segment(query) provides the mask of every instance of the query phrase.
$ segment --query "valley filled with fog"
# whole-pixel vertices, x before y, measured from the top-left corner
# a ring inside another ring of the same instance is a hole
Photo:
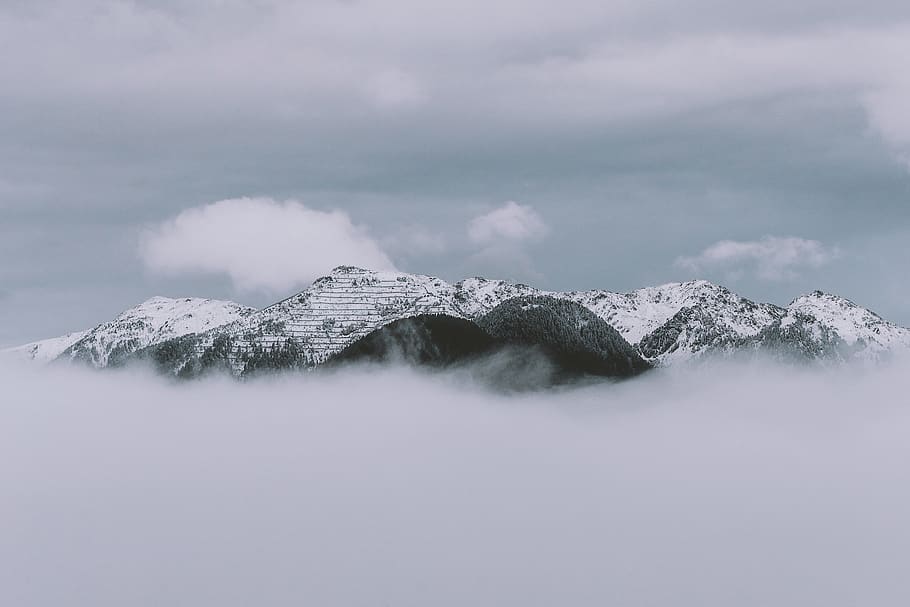
[[[0,538],[0,604],[9,605],[724,605],[905,605],[910,598],[910,466],[910,374],[905,363],[873,369],[788,369],[755,363],[658,370],[634,379],[515,394],[492,393],[463,372],[425,373],[394,367],[364,367],[236,381],[215,377],[183,384],[133,370],[95,372],[62,366],[0,366]]]

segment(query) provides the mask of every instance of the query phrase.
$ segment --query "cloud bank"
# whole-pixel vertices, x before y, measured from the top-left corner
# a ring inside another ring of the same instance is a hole
[[[151,229],[145,234],[140,247],[141,258],[150,270],[167,274],[200,273],[223,274],[229,276],[237,288],[244,290],[264,290],[279,294],[304,285],[338,265],[355,265],[376,269],[394,269],[394,264],[363,227],[354,224],[346,213],[337,210],[328,212],[311,209],[296,201],[279,202],[268,198],[241,198],[221,201],[183,211],[173,218]]]
[[[798,276],[799,271],[805,269],[818,268],[827,264],[839,256],[839,250],[829,247],[818,241],[794,237],[780,237],[768,236],[759,240],[751,241],[724,240],[711,245],[695,256],[676,258],[675,266],[695,272],[722,270],[729,276],[737,277],[745,272],[754,273],[759,279],[776,281],[793,279]]]
[[[705,368],[683,376],[656,374],[647,380],[518,398],[495,397],[449,376],[426,377],[403,371],[357,372],[244,383],[205,382],[176,386],[131,373],[82,373],[60,368],[37,373],[0,367],[4,396],[0,401],[0,604],[25,606],[82,603],[99,607],[129,605],[574,605],[828,605],[906,605],[910,597],[905,555],[910,536],[909,411],[904,402],[910,383],[906,368],[885,369],[867,375],[795,373],[772,368]]]
[[[910,88],[902,58],[908,54],[910,15],[896,3],[872,3],[862,12],[818,2],[796,15],[776,2],[742,11],[699,0],[684,10],[663,0],[636,3],[575,0],[567,8],[542,1],[498,3],[496,10],[481,2],[450,2],[427,7],[415,2],[301,3],[286,1],[217,3],[217,11],[206,2],[124,3],[111,0],[89,0],[78,3],[33,3],[0,11],[0,36],[34,61],[0,63],[0,78],[22,84],[9,90],[9,102],[115,99],[130,111],[193,115],[194,119],[220,122],[239,115],[260,121],[265,115],[282,123],[339,123],[395,108],[416,111],[429,107],[438,117],[476,118],[481,131],[505,123],[544,127],[673,115],[739,101],[807,92],[847,94],[881,136],[898,147],[910,143],[901,107],[907,107]],[[232,69],[212,69],[226,62]]]

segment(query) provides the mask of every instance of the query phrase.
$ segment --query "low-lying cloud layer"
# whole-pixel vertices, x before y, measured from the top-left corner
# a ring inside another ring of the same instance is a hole
[[[655,374],[648,379],[517,398],[490,395],[453,376],[423,376],[404,371],[355,371],[236,384],[217,381],[173,385],[132,373],[93,374],[55,368],[42,372],[0,368],[4,397],[0,406],[0,603],[12,605],[90,604],[95,605],[466,605],[905,605],[910,597],[906,553],[910,535],[909,410],[903,406],[910,382],[905,368],[836,375],[754,367],[704,368],[685,375]]]

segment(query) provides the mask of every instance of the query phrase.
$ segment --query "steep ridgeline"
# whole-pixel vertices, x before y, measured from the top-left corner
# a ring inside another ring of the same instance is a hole
[[[59,358],[81,360],[99,367],[117,364],[134,355],[154,361],[165,372],[191,375],[211,367],[228,368],[237,375],[257,368],[318,365],[367,334],[396,320],[421,315],[443,315],[475,321],[509,299],[532,296],[546,296],[578,303],[612,327],[648,361],[658,365],[674,365],[710,354],[760,351],[792,353],[801,359],[876,360],[910,351],[908,330],[889,323],[867,310],[838,297],[815,293],[794,300],[787,308],[750,301],[724,288],[705,281],[674,283],[623,293],[604,291],[545,292],[526,285],[474,277],[452,284],[435,277],[394,272],[376,272],[342,265],[298,294],[257,312],[228,302],[155,298],[88,332],[69,345],[64,337],[55,342],[40,342],[18,349],[39,358],[52,358],[56,349],[66,346]]]
[[[180,336],[204,332],[221,325],[232,323],[253,313],[254,309],[231,302],[194,298],[174,299],[155,297],[124,312],[113,320],[102,324],[84,334],[61,353],[57,360],[69,360],[83,362],[98,368],[120,365],[140,349],[159,344]]]
[[[59,337],[33,342],[16,347],[4,350],[3,354],[13,359],[34,361],[44,363],[50,362],[58,357],[67,349],[86,335],[89,331],[79,331]]]

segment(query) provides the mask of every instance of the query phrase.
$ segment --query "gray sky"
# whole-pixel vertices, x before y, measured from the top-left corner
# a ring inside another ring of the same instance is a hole
[[[214,0],[145,2],[3,2],[0,11],[0,344],[13,344],[90,326],[155,294],[221,297],[261,306],[304,286],[313,273],[362,258],[455,280],[476,273],[516,279],[553,289],[592,288],[623,289],[701,276],[727,285],[748,297],[781,303],[815,288],[838,292],[901,324],[910,324],[910,284],[906,268],[910,221],[910,8],[905,2],[686,2],[505,0],[497,2],[314,2]],[[254,261],[275,269],[268,282],[226,272],[235,260],[223,243],[234,242]],[[186,211],[243,196],[258,197],[233,215],[225,205]],[[250,228],[275,224],[282,238]]]

